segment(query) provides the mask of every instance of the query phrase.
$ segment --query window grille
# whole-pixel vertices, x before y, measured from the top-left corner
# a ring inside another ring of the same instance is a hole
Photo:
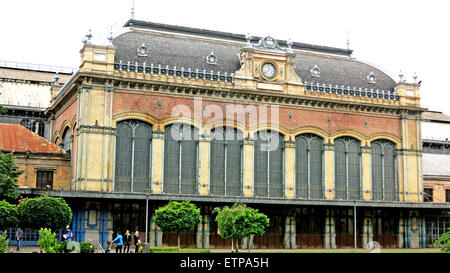
[[[198,159],[198,130],[190,125],[179,123],[167,126],[165,130],[164,174],[164,182],[163,189],[164,193],[187,194],[198,194],[197,183]]]
[[[360,162],[361,154],[360,142],[353,138],[347,137],[342,137],[335,140],[335,199],[352,200],[359,200],[361,197],[361,166]]]
[[[151,187],[151,154],[152,128],[150,124],[135,120],[131,120],[118,123],[116,130],[116,162],[115,185],[115,191],[134,192],[143,192],[150,191]]]
[[[40,189],[52,189],[53,187],[53,171],[49,171],[39,170],[37,171],[36,182],[36,187]]]
[[[284,170],[284,138],[281,134],[269,131],[262,131],[255,134],[254,151],[254,174],[255,196],[260,197],[283,197],[284,193],[284,182],[283,184],[284,176],[283,174]]]
[[[322,160],[323,156],[323,140],[315,135],[307,134],[296,136],[296,197],[303,198],[314,198],[319,199],[323,198]]]
[[[226,128],[217,128],[211,132],[211,153],[210,192],[213,195],[240,196],[242,192],[241,169],[241,165],[243,137],[241,132],[234,129],[225,127]]]

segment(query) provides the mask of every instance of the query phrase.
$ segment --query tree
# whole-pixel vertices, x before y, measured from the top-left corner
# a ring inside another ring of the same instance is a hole
[[[252,235],[263,236],[265,232],[265,228],[269,226],[269,219],[264,213],[259,213],[257,209],[249,208],[245,208],[247,209],[242,210],[237,213],[233,219],[233,230],[236,235],[240,238],[249,237]],[[250,252],[250,247],[248,248],[249,252]]]
[[[41,228],[48,228],[55,230],[64,228],[69,225],[72,219],[72,212],[70,208],[67,204],[64,199],[45,196],[27,199],[21,202],[18,207],[20,226],[38,229]]]
[[[58,253],[59,251],[59,245],[57,240],[56,235],[54,232],[52,233],[51,229],[43,228],[42,227],[39,231],[40,238],[37,242],[39,246],[43,249],[44,249],[45,253]]]
[[[166,206],[162,207],[155,211],[155,216],[154,220],[156,224],[160,227],[163,232],[176,232],[177,234],[178,252],[180,252],[180,232],[192,232],[200,221],[201,219],[200,214],[200,210],[193,204],[188,200],[182,202],[177,202],[173,201],[169,202]]]
[[[435,246],[440,247],[442,247],[441,252],[448,253],[450,253],[450,227],[447,232],[443,234],[442,234],[440,238],[434,242]]]
[[[19,195],[17,191],[18,177],[24,172],[23,170],[19,171],[14,168],[15,162],[15,156],[11,153],[6,154],[0,151],[0,200],[5,200],[11,202],[18,200]]]
[[[222,238],[227,239],[231,239],[231,247],[232,253],[234,250],[234,239],[239,239],[239,235],[234,232],[233,224],[233,220],[236,215],[241,211],[246,209],[246,204],[236,203],[231,207],[226,206],[222,208],[216,207],[212,213],[217,213],[215,220],[217,222],[219,230],[219,234]],[[238,242],[236,242],[236,251],[238,251]]]
[[[17,226],[19,222],[18,215],[18,210],[17,206],[9,203],[5,201],[0,201],[0,230],[5,230],[9,228],[13,228]]]

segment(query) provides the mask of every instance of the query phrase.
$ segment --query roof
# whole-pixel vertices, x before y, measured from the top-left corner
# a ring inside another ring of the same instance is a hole
[[[29,81],[42,82],[51,83],[55,75],[55,72],[29,70],[25,69],[21,69],[5,67],[2,67],[0,62],[0,79],[9,79]],[[64,84],[71,75],[72,74],[59,73],[59,82]]]
[[[10,82],[0,81],[0,104],[5,105],[16,106],[20,106],[42,108],[44,109],[48,107],[50,103],[51,95],[50,85],[45,85],[33,83],[15,82]]]
[[[428,111],[422,113],[422,119],[426,121],[434,121],[450,123],[450,116],[446,115],[441,112],[435,111]]]
[[[66,153],[63,149],[49,142],[44,138],[32,132],[26,128],[21,125],[17,124],[8,124],[0,123],[0,150],[6,152],[14,151],[15,152],[25,152],[28,150],[32,153],[62,154]]]
[[[433,176],[450,177],[450,155],[442,154],[433,154],[423,153],[422,161],[423,169],[423,175],[426,176]]]
[[[246,43],[244,35],[227,33],[222,32],[175,26],[131,20],[124,26],[132,25],[140,27],[121,34],[113,39],[113,44],[116,48],[115,63],[142,63],[165,66],[196,70],[196,69],[230,74],[240,69],[239,53]],[[296,54],[295,61],[296,73],[302,78],[303,82],[311,82],[329,85],[373,89],[389,91],[395,89],[396,83],[390,76],[374,66],[350,57],[351,50],[311,45],[294,42],[292,48]],[[148,56],[137,56],[137,50],[143,43],[149,50]],[[207,64],[205,59],[212,51],[217,58],[217,64]],[[320,70],[320,77],[313,77],[310,72],[316,65]],[[376,76],[376,83],[369,83],[367,78],[371,72]],[[277,41],[281,46],[286,47],[286,41]],[[252,43],[258,41],[253,38]]]

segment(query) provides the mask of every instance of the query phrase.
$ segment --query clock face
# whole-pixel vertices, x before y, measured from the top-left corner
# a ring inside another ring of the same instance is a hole
[[[262,74],[266,77],[270,79],[274,77],[276,73],[276,69],[274,65],[270,63],[265,63],[262,67]]]

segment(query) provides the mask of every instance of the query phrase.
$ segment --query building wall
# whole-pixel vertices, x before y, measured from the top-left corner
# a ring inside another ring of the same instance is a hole
[[[29,159],[23,154],[15,154],[16,160],[15,165],[19,170],[23,170],[26,172],[19,176],[19,187],[36,188],[37,170],[45,170],[54,171],[53,180],[53,189],[58,190],[60,189],[67,190],[69,189],[70,173],[70,158],[63,156],[35,155],[30,155]]]
[[[433,189],[433,202],[441,203],[446,202],[446,190],[450,190],[450,179],[446,178],[424,178],[424,187],[426,188]]]

